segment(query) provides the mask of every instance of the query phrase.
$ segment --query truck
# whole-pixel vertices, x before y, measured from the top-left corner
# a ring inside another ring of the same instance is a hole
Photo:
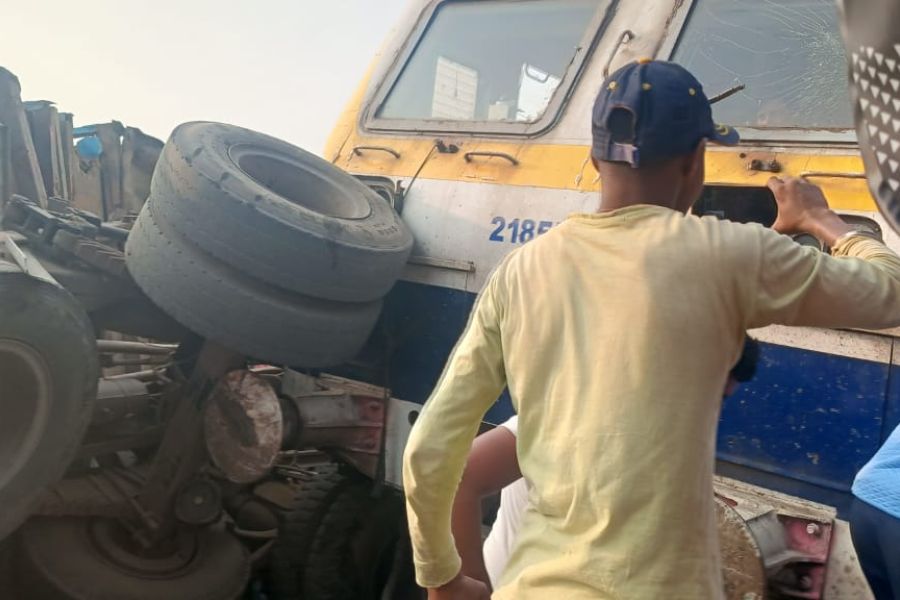
[[[624,63],[646,57],[679,62],[693,71],[715,102],[716,119],[739,128],[743,144],[707,153],[707,185],[694,213],[771,226],[777,210],[765,183],[774,173],[804,177],[818,182],[841,217],[898,250],[900,242],[869,197],[853,124],[845,57],[835,7],[827,0],[780,0],[752,7],[723,0],[663,0],[651,3],[601,0],[415,0],[386,42],[335,126],[321,159],[272,138],[220,123],[189,123],[178,127],[160,151],[144,202],[130,210],[102,206],[94,214],[56,197],[42,198],[35,174],[53,170],[50,158],[12,161],[13,193],[3,195],[0,315],[28,308],[23,318],[0,320],[0,396],[27,399],[0,405],[11,443],[0,447],[0,502],[9,507],[0,524],[8,551],[9,589],[26,590],[29,598],[422,598],[414,583],[402,496],[401,460],[405,440],[493,267],[511,250],[547,232],[571,213],[595,210],[603,187],[590,163],[590,105],[606,74]],[[865,598],[869,596],[844,521],[854,475],[900,420],[895,353],[898,332],[772,327],[749,332],[763,344],[757,379],[723,403],[718,438],[716,495],[728,598]],[[852,72],[871,79],[857,109],[892,105],[900,56],[852,55]],[[484,416],[487,428],[513,414],[506,396]],[[888,118],[873,136],[898,144],[897,126]],[[827,252],[811,237],[794,240]]]

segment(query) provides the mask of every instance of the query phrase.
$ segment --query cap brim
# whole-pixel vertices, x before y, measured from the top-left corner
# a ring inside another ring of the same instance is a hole
[[[717,123],[708,139],[712,142],[720,145],[731,146],[737,145],[740,141],[740,137],[736,129],[732,127],[718,124]]]

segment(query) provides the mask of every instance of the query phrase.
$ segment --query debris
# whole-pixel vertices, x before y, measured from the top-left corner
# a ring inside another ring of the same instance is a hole
[[[43,207],[47,207],[47,196],[36,152],[24,106],[21,100],[21,89],[18,78],[8,70],[0,67],[0,120],[8,129],[12,178],[11,192],[25,196]],[[9,197],[2,197],[0,201],[0,208],[7,201]]]

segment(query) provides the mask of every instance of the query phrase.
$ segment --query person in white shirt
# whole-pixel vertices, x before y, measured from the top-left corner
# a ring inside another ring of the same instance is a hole
[[[480,580],[494,589],[514,549],[521,521],[529,506],[529,484],[520,471],[516,453],[517,415],[497,427],[478,436],[474,441],[454,503],[452,517],[452,529],[458,552],[462,560],[462,574]],[[740,384],[750,380],[755,375],[759,352],[758,343],[747,335],[742,356],[730,372],[723,391],[723,397],[731,396]],[[500,491],[500,506],[489,535],[482,545],[481,537],[470,535],[473,530],[469,525],[475,519],[482,520],[482,499]]]

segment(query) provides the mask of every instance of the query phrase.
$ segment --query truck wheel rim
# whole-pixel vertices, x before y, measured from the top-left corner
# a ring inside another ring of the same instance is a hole
[[[0,339],[0,490],[20,472],[43,438],[50,411],[51,379],[49,369],[40,354],[31,347],[16,340]]]
[[[321,173],[299,162],[295,161],[288,155],[245,144],[233,146],[229,151],[230,159],[251,179],[285,201],[326,217],[348,220],[357,220],[366,218],[371,212],[371,208],[363,195],[344,194],[340,185],[335,183],[328,173]]]
[[[149,578],[168,579],[174,577],[183,572],[198,558],[199,550],[197,536],[187,528],[179,528],[173,536],[147,548],[141,547],[132,534],[119,523],[109,519],[92,519],[85,530],[89,537],[88,543],[109,563],[130,576]],[[79,546],[84,542],[78,540]]]

